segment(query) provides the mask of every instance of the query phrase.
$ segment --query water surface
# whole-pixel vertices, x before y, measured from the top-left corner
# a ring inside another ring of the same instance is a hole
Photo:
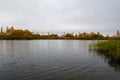
[[[18,41],[20,40],[16,40],[10,41],[12,40],[6,41],[2,40],[4,41],[0,41],[0,80],[120,80],[120,74],[119,69],[114,68],[109,65],[107,60],[103,57],[105,56],[97,55],[96,52],[91,52],[90,53],[88,44],[93,43],[97,41],[81,40],[24,40]]]

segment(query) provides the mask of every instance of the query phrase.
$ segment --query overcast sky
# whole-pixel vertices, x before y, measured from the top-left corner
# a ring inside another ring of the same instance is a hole
[[[93,32],[100,32],[106,34],[112,34],[116,32],[118,30],[120,30],[120,0],[0,0],[0,26],[3,26],[4,28],[7,26],[15,26],[15,28],[26,29],[37,32]]]

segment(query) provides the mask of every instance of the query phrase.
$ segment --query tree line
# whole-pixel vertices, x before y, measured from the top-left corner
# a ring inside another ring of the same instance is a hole
[[[0,39],[3,40],[22,40],[23,38],[23,40],[27,39],[25,40],[29,39],[27,40],[32,39],[73,39],[88,40],[99,40],[114,39],[120,39],[120,34],[118,30],[117,33],[113,36],[105,35],[107,36],[105,36],[99,32],[95,33],[95,32],[86,33],[88,32],[79,33],[75,34],[76,33],[65,33],[60,36],[57,34],[50,33],[52,34],[49,33],[44,35],[42,33],[41,35],[37,33],[34,33],[28,30],[16,29],[14,27],[8,28],[7,26],[6,31],[3,31],[3,28],[0,29]]]

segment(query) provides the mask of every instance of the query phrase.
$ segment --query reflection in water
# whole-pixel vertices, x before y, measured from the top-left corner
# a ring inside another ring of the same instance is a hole
[[[120,71],[120,58],[119,57],[115,57],[105,53],[108,53],[106,52],[105,52],[95,49],[91,47],[89,47],[89,52],[92,53],[93,53],[99,56],[102,56],[108,64],[109,66],[113,67],[115,71]]]

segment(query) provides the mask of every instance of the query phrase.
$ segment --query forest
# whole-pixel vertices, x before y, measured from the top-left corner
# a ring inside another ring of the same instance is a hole
[[[6,30],[3,30],[2,26],[0,29],[0,40],[24,40],[39,39],[68,39],[83,40],[119,40],[120,38],[120,33],[118,30],[113,36],[105,35],[104,35],[99,32],[96,33],[94,32],[87,33],[87,32],[80,33],[80,32],[76,34],[74,33],[69,33],[65,32],[61,35],[51,33],[50,35],[49,31],[47,34],[41,34],[32,32],[28,30],[16,29],[12,26],[11,28],[6,27]]]

